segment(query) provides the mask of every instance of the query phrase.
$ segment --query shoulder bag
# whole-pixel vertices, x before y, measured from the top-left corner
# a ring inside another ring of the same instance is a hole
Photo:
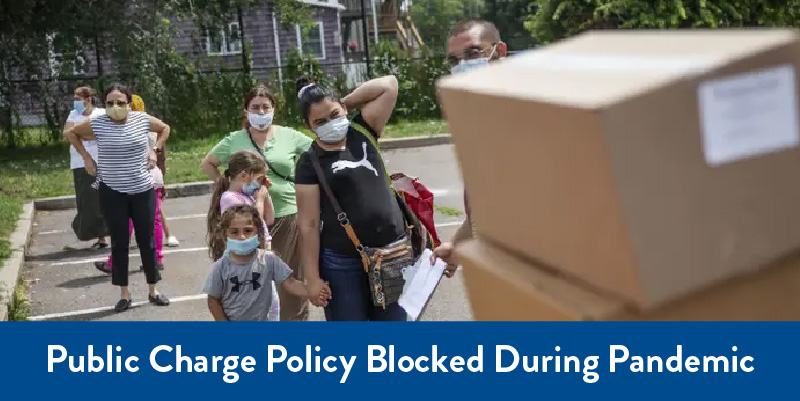
[[[401,296],[405,282],[403,275],[403,269],[414,264],[415,258],[412,242],[412,227],[408,226],[405,235],[400,239],[385,246],[376,248],[363,246],[350,223],[346,213],[342,209],[334,195],[320,166],[319,157],[314,149],[310,149],[310,153],[312,164],[318,177],[319,183],[329,200],[337,216],[338,223],[342,226],[358,252],[362,261],[364,269],[368,276],[371,296],[374,305],[386,308],[386,305],[397,302]]]

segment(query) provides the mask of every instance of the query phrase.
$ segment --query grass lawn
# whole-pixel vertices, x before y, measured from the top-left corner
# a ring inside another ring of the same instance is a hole
[[[74,194],[72,187],[72,173],[69,169],[69,156],[67,143],[52,146],[23,148],[14,150],[0,149],[0,262],[8,256],[8,237],[13,230],[24,200],[39,198]],[[208,180],[199,167],[199,163],[207,153],[223,136],[204,139],[181,140],[176,136],[168,144],[168,183],[180,183]],[[398,138],[416,136],[427,136],[448,132],[447,123],[443,120],[424,120],[426,121],[399,122],[387,126],[384,133],[385,138]],[[309,131],[303,128],[304,133],[311,135]]]
[[[19,200],[12,197],[0,194],[0,267],[2,269],[3,261],[10,256],[10,245],[8,238],[14,229],[18,217],[21,212],[21,203]]]

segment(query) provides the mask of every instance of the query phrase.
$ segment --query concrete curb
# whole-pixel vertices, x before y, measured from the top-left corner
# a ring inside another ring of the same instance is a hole
[[[424,137],[417,137],[390,139],[384,139],[379,141],[380,150],[392,150],[432,146],[451,144],[451,138],[449,134],[440,134]],[[213,191],[213,182],[209,181],[197,182],[166,185],[167,198],[174,198],[206,195]],[[38,211],[53,211],[71,209],[76,207],[74,195],[38,199],[34,200],[35,209]]]
[[[213,182],[208,181],[196,182],[166,185],[166,189],[168,198],[174,198],[195,196],[199,196],[207,194],[213,190]],[[60,197],[42,198],[33,201],[36,211],[53,211],[71,209],[77,208],[74,194]]]
[[[383,139],[379,141],[380,150],[392,150],[410,148],[433,146],[442,145],[446,145],[451,143],[451,138],[450,134],[440,134],[423,137],[398,138],[394,139]]]
[[[34,202],[28,202],[23,205],[23,210],[18,219],[16,228],[10,237],[11,256],[3,262],[3,266],[0,270],[0,321],[8,321],[8,302],[13,297],[13,293],[19,280],[22,269],[24,265],[26,251],[31,232],[35,209]]]

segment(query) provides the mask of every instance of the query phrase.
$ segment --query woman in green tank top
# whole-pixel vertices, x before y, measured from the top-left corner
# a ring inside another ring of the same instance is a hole
[[[244,106],[245,119],[242,130],[233,132],[218,142],[201,163],[202,170],[215,182],[221,177],[220,166],[226,165],[229,157],[234,153],[244,150],[254,150],[263,156],[268,166],[267,175],[271,182],[269,193],[274,205],[275,223],[268,228],[272,238],[272,249],[293,271],[293,276],[302,280],[302,270],[300,264],[300,253],[296,223],[297,206],[295,196],[294,172],[299,155],[307,151],[313,139],[291,128],[272,124],[276,103],[275,97],[263,86],[257,86],[245,97]],[[279,295],[280,299],[280,321],[308,320],[308,301],[282,291]]]

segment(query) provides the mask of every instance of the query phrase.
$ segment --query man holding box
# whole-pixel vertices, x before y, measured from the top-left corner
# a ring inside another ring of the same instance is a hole
[[[448,36],[447,44],[448,60],[452,73],[460,73],[485,66],[495,61],[506,57],[507,51],[507,45],[501,41],[498,30],[493,23],[487,21],[474,19],[460,22],[453,26]],[[465,209],[467,217],[458,229],[450,242],[443,243],[434,250],[434,257],[438,257],[448,264],[445,275],[452,278],[458,267],[453,251],[455,244],[472,237],[472,227],[468,199],[465,190],[464,199]]]

